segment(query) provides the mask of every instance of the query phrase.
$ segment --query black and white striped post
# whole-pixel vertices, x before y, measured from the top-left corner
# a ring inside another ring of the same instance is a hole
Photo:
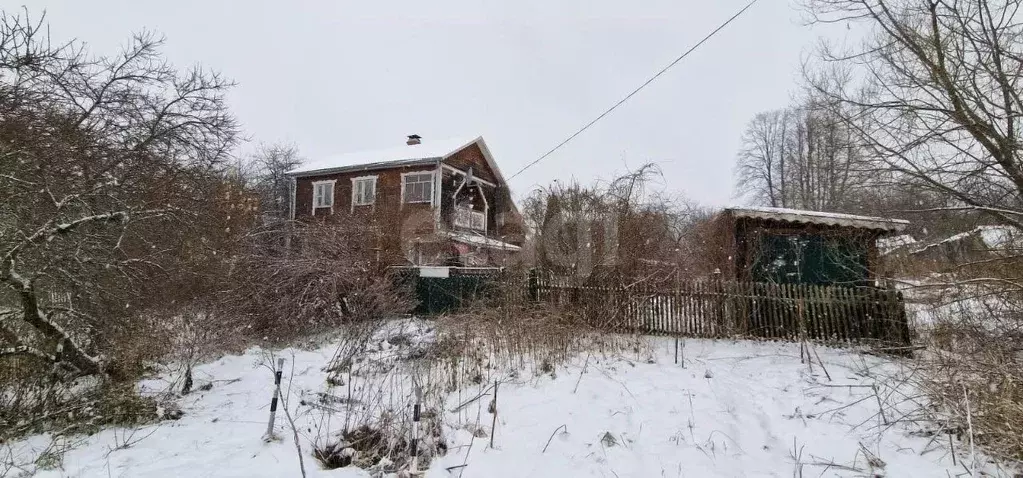
[[[421,416],[421,411],[422,391],[415,376],[413,376],[413,383],[416,401],[413,407],[412,426],[412,434],[410,442],[411,465],[410,470],[412,474],[418,474],[419,470],[418,465],[419,441],[419,424]]]
[[[280,392],[280,386],[285,359],[279,358],[277,362],[277,367],[274,376],[275,387],[270,406],[270,415],[266,433],[263,439],[269,441],[274,439],[274,426],[275,418]]]

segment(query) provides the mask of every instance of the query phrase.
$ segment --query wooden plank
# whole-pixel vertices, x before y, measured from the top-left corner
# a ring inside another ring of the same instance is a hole
[[[842,328],[842,340],[847,344],[852,343],[853,324],[856,319],[852,299],[848,292],[847,288],[838,286],[835,290],[839,303],[838,311],[840,324]]]
[[[688,303],[689,309],[689,318],[690,334],[695,337],[699,336],[698,320],[699,322],[698,311],[697,282],[694,281],[689,284],[689,298]]]
[[[785,307],[786,333],[787,340],[800,340],[802,335],[801,328],[801,314],[799,300],[795,293],[795,284],[783,284],[783,294]]]
[[[791,308],[792,300],[789,296],[789,285],[783,283],[780,288],[781,300],[779,303],[783,306],[779,318],[782,318],[782,323],[781,338],[784,340],[792,340],[792,318],[793,314]]]
[[[672,333],[677,336],[681,334],[681,321],[682,317],[681,310],[681,296],[680,285],[677,281],[672,291],[672,295],[673,299],[672,304],[672,314],[671,318],[672,322]]]
[[[714,281],[715,307],[715,337],[725,337],[727,328],[726,323],[726,317],[725,313],[726,307],[725,297],[722,281],[717,278]]]
[[[699,296],[698,298],[699,285],[699,281],[694,281],[689,284],[689,294],[690,322],[691,334],[695,337],[700,337],[700,332],[699,323],[700,319],[699,314]]]
[[[748,335],[754,333],[752,312],[753,306],[753,300],[750,293],[752,288],[750,284],[739,282],[733,282],[740,296],[740,303],[739,318],[741,326],[741,331],[743,335]]]
[[[752,283],[752,291],[755,298],[753,305],[755,307],[757,316],[757,332],[758,336],[767,338],[769,329],[769,322],[767,308],[767,300],[765,299],[767,292],[767,287],[761,283]]]
[[[827,316],[824,312],[824,300],[821,291],[823,287],[818,285],[812,285],[810,288],[810,295],[812,303],[812,312],[811,319],[814,326],[814,340],[820,342],[826,342],[828,334],[827,321]]]
[[[690,281],[686,285],[686,321],[687,333],[691,336],[697,336],[696,323],[695,291],[695,282]]]
[[[795,293],[794,302],[800,311],[797,311],[798,331],[799,339],[809,341],[813,339],[814,330],[813,329],[812,318],[810,314],[810,295],[811,285],[807,284],[796,284],[792,286]]]
[[[821,337],[820,319],[816,312],[818,304],[816,297],[817,284],[808,284],[803,286],[803,292],[804,314],[807,331],[807,339],[810,341],[819,341]]]
[[[789,337],[793,340],[797,341],[802,340],[805,333],[804,328],[803,319],[802,302],[799,293],[799,284],[786,284],[788,302],[789,306],[789,314],[790,328]]]
[[[710,314],[708,290],[708,283],[701,280],[698,284],[699,291],[698,295],[699,313],[699,333],[701,337],[710,337]]]
[[[827,344],[834,342],[834,326],[830,300],[828,287],[824,286],[819,286],[817,292],[817,294],[820,305],[819,309],[821,314],[822,334],[822,342]]]
[[[861,294],[856,290],[851,288],[846,290],[849,299],[849,303],[852,309],[850,325],[850,340],[854,343],[861,343],[863,336],[863,330],[866,319],[866,313]]]

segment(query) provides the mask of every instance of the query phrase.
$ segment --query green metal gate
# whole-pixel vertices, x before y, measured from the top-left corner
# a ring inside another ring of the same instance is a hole
[[[417,315],[434,315],[455,312],[471,304],[472,302],[492,296],[501,274],[501,268],[469,268],[451,267],[447,268],[447,277],[421,276],[419,268],[411,267],[397,268],[396,277],[405,284],[413,288],[419,304],[412,312]]]

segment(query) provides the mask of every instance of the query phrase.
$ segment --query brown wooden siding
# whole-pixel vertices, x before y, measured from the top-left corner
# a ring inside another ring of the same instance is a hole
[[[457,152],[444,160],[444,163],[463,171],[467,171],[471,167],[475,176],[494,184],[499,183],[496,175],[487,162],[478,144],[474,143]]]
[[[353,214],[365,218],[379,233],[379,237],[373,239],[381,252],[381,260],[388,264],[402,264],[406,262],[401,244],[403,235],[416,234],[428,235],[434,232],[434,223],[432,209],[429,203],[402,204],[402,174],[416,172],[435,172],[437,167],[424,165],[367,171],[359,171],[300,177],[296,179],[295,216],[297,220],[307,220],[312,218],[313,182],[325,180],[335,180],[333,216]],[[377,176],[375,201],[373,205],[352,207],[352,179],[366,176]],[[318,209],[314,218],[330,220],[330,212],[326,209]],[[417,215],[416,220],[410,220],[412,215]]]

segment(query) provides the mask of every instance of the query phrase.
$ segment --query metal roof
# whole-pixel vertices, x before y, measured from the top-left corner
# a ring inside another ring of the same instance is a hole
[[[315,174],[324,174],[355,170],[375,169],[431,163],[445,158],[478,141],[482,142],[481,136],[472,138],[456,138],[441,140],[432,140],[424,139],[420,144],[406,145],[384,149],[340,154],[313,161],[287,172],[289,176],[307,176]]]
[[[879,217],[865,216],[828,212],[782,208],[743,206],[741,207],[731,207],[724,209],[737,217],[782,221],[786,222],[857,228],[898,232],[904,230],[909,223],[907,220]]]

